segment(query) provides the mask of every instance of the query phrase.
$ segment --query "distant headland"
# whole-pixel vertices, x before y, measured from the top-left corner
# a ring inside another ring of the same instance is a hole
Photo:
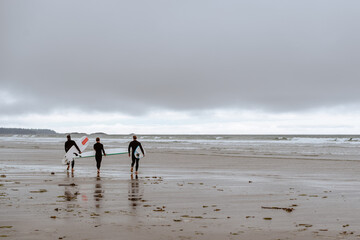
[[[58,133],[53,130],[49,129],[34,129],[16,128],[0,128],[0,134],[11,134],[28,135],[53,135]]]

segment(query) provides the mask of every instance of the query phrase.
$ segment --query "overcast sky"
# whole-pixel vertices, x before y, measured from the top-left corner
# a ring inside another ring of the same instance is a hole
[[[359,89],[360,65],[360,1],[304,0],[299,1],[255,0],[155,0],[151,1],[71,0],[0,0],[0,126],[7,127],[51,128],[59,132],[82,131],[89,133],[99,131],[111,133],[310,133],[360,133]]]

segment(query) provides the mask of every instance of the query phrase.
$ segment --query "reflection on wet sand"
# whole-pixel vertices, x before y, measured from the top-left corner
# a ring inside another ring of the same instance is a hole
[[[78,193],[77,188],[73,187],[65,186],[65,191],[64,193],[66,201],[73,201],[77,199],[77,195],[79,195],[79,191]]]
[[[67,172],[67,176],[69,179],[70,175],[69,171],[67,171]],[[74,172],[71,172],[71,177],[74,178]]]
[[[104,190],[102,189],[101,178],[99,177],[97,177],[96,180],[94,194],[95,206],[96,208],[100,208],[101,206],[101,202],[103,198],[103,196]]]
[[[138,201],[142,200],[143,195],[142,193],[142,189],[141,189],[138,177],[138,175],[135,175],[135,179],[131,173],[131,178],[129,182],[128,196],[128,200],[130,200],[130,205],[135,209],[138,204]]]
[[[68,201],[73,201],[77,199],[77,195],[79,195],[79,193],[78,189],[74,183],[70,183],[72,184],[63,184],[64,188],[65,188],[64,191],[65,200]],[[68,171],[67,173],[67,179],[69,179],[70,177],[70,175]],[[74,178],[74,174],[72,171],[71,175],[71,179],[72,178]]]
[[[72,178],[74,178],[74,174],[72,172],[71,175],[67,172],[67,176],[65,179],[65,183],[59,184],[59,186],[64,186],[64,196],[60,196],[64,198],[66,204],[66,208],[64,209],[67,213],[68,215],[66,216],[69,216],[73,214],[74,209],[76,206],[75,202],[76,202],[78,198],[77,197],[80,193],[79,194],[79,189],[77,185],[74,182]]]

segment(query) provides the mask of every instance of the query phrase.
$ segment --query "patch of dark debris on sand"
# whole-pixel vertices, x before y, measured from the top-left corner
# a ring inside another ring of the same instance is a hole
[[[294,211],[294,208],[290,208],[276,207],[265,207],[263,206],[260,208],[265,209],[270,209],[283,210],[287,212],[291,212]]]
[[[73,187],[78,185],[74,184],[76,183],[73,183],[69,184],[58,184],[58,186],[73,186]]]
[[[30,191],[30,193],[43,193],[48,191],[45,189],[40,189],[38,190]]]

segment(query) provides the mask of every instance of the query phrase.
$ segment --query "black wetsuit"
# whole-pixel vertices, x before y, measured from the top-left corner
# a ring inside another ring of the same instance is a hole
[[[65,143],[65,152],[68,152],[71,147],[74,146],[76,147],[80,154],[80,150],[79,148],[74,140],[67,140]],[[73,158],[72,163],[72,168],[74,168],[74,164],[75,162]]]
[[[142,147],[141,143],[136,140],[135,140],[131,142],[130,143],[128,147],[128,152],[130,155],[130,147],[132,150],[132,160],[131,167],[134,167],[135,162],[136,163],[135,168],[136,171],[138,171],[139,164],[139,160],[141,159],[137,158],[136,159],[135,152],[138,146],[141,150],[144,155],[144,151]]]
[[[101,163],[102,159],[102,152],[105,156],[105,152],[104,149],[103,144],[99,143],[95,143],[93,148],[96,152],[95,157],[97,164],[97,169],[100,170]]]

